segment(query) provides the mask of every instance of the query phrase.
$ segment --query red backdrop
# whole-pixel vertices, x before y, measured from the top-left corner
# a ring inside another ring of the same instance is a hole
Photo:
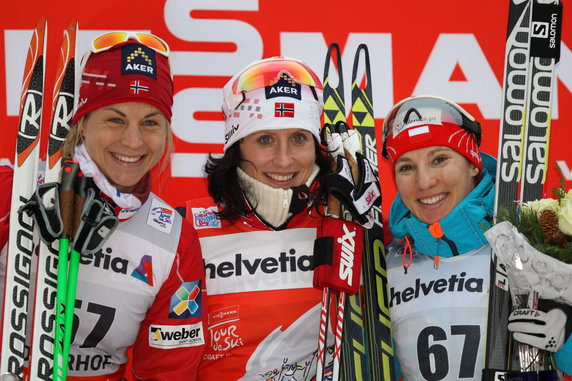
[[[176,95],[173,125],[176,146],[174,160],[165,178],[154,186],[170,204],[181,205],[185,199],[206,194],[205,182],[201,175],[201,166],[207,153],[222,153],[223,125],[220,113],[220,89],[235,72],[253,60],[272,55],[288,55],[307,61],[321,76],[327,45],[336,41],[342,46],[345,72],[345,89],[349,90],[352,57],[358,44],[364,42],[369,45],[373,72],[374,104],[377,127],[381,127],[382,119],[392,104],[411,94],[434,93],[459,102],[484,123],[483,150],[496,156],[508,5],[508,0],[427,1],[423,0],[396,1],[362,0],[352,2],[337,0],[292,0],[284,2],[265,0],[186,0],[130,2],[103,0],[93,2],[29,0],[4,2],[0,25],[0,123],[3,129],[0,145],[0,160],[13,160],[22,69],[30,32],[42,15],[48,18],[49,25],[44,122],[48,120],[55,67],[62,33],[73,17],[79,22],[79,51],[83,53],[92,36],[107,30],[147,30],[164,38],[171,46]],[[557,69],[556,94],[554,98],[548,188],[558,183],[560,168],[569,188],[572,183],[572,158],[569,152],[569,135],[566,131],[572,121],[572,7],[565,3],[564,14],[562,57]],[[388,210],[395,191],[387,163],[381,164],[381,177],[384,194],[384,211]]]

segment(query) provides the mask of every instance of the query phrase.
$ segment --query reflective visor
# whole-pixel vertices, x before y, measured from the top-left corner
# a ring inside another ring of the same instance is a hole
[[[271,86],[281,80],[290,80],[302,85],[306,85],[310,86],[316,91],[320,93],[317,97],[321,97],[323,86],[318,76],[304,63],[295,59],[280,57],[274,57],[262,60],[246,68],[231,79],[224,89],[225,100],[229,109],[234,110],[243,100],[243,93]]]
[[[163,40],[155,35],[143,32],[135,32],[115,31],[103,34],[97,37],[92,40],[91,50],[94,54],[108,49],[120,43],[128,41],[129,39],[133,39],[163,55],[168,56],[170,51],[168,44]]]
[[[454,124],[475,135],[476,143],[480,146],[481,136],[481,127],[479,122],[465,110],[458,105],[444,98],[432,96],[416,96],[404,99],[393,107],[388,114],[383,125],[383,143],[384,147],[383,154],[387,158],[385,148],[388,137],[396,138],[401,133],[412,128],[428,125],[437,125]]]

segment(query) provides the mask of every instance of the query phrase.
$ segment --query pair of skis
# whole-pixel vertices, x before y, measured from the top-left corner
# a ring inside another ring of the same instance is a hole
[[[503,83],[503,103],[500,127],[495,202],[495,213],[502,209],[515,208],[520,203],[542,198],[547,169],[551,114],[552,92],[554,84],[554,67],[560,55],[560,35],[562,7],[558,0],[510,0]],[[494,257],[490,294],[488,331],[487,337],[484,380],[495,379],[495,370],[500,371],[510,369],[510,339],[506,328],[510,311],[510,296],[506,269]]]
[[[43,17],[35,28],[27,55],[21,99],[19,127],[16,148],[10,218],[10,232],[8,247],[4,301],[0,375],[10,373],[24,379],[24,367],[28,367],[30,380],[52,380],[54,350],[64,369],[64,377],[67,369],[67,356],[57,354],[58,343],[64,342],[55,333],[64,330],[60,319],[56,320],[56,304],[59,314],[63,306],[58,296],[58,287],[66,287],[58,278],[58,271],[67,270],[67,266],[58,266],[58,242],[49,246],[36,240],[34,232],[34,221],[31,216],[21,211],[25,203],[32,197],[38,184],[39,148],[41,137],[42,116],[47,37],[47,21]],[[57,69],[53,95],[45,174],[45,183],[59,182],[61,162],[61,147],[71,127],[74,104],[75,78],[75,46],[77,23],[73,21],[64,33]],[[44,203],[47,207],[53,206],[54,193],[47,192]],[[59,259],[59,263],[67,265],[67,261]],[[70,310],[73,315],[73,303]]]
[[[362,263],[362,274],[363,288],[356,294],[347,296],[342,293],[338,295],[338,309],[336,329],[336,342],[334,352],[334,380],[356,381],[365,380],[394,380],[393,355],[387,286],[381,203],[380,197],[370,212],[373,218],[373,226],[365,230]],[[351,117],[353,129],[360,135],[361,153],[370,163],[376,177],[378,173],[378,154],[376,142],[372,97],[372,88],[369,52],[365,44],[361,44],[356,51],[352,73],[352,98]],[[331,126],[338,126],[346,121],[343,80],[343,73],[339,44],[333,43],[329,47],[325,62],[324,77],[324,123]],[[337,86],[332,88],[330,66],[335,58],[337,73]],[[364,68],[366,82],[364,87],[358,74],[360,68]],[[322,322],[321,334],[330,323],[326,314],[326,323]],[[329,306],[329,297],[324,293],[323,305]],[[323,379],[323,374],[317,372],[317,379]],[[341,329],[343,323],[343,334]]]

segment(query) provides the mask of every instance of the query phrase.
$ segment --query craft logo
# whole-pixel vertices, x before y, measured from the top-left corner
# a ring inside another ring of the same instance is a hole
[[[130,81],[130,86],[129,93],[135,95],[144,95],[144,93],[148,93],[149,91],[149,85],[147,82],[138,80],[134,80]]]
[[[201,290],[201,284],[200,280],[190,282],[186,282],[182,283],[178,290],[171,297],[170,311],[168,317],[172,319],[185,319],[189,318],[200,317],[202,313]]]
[[[144,255],[141,259],[140,263],[138,267],[134,269],[130,275],[152,286],[154,285],[153,280],[152,257],[149,255]]]
[[[277,97],[288,97],[296,99],[301,100],[301,85],[296,82],[292,79],[285,73],[282,73],[276,83],[265,87],[265,91],[266,99],[269,99]]]
[[[275,103],[275,117],[289,117],[293,118],[295,114],[294,103],[286,103],[279,102]]]
[[[195,229],[216,228],[220,228],[221,224],[220,219],[216,216],[217,208],[216,206],[212,206],[208,208],[192,208],[193,220]]]
[[[143,45],[135,44],[130,44],[122,47],[122,75],[131,74],[136,74],[148,76],[152,78],[156,78],[156,68],[155,51]]]
[[[202,322],[189,325],[151,325],[149,328],[149,347],[168,349],[170,348],[189,347],[202,345],[205,343]]]

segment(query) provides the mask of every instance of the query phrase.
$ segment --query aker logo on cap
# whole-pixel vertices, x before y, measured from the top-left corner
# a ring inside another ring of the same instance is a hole
[[[155,79],[157,74],[157,70],[155,56],[155,51],[143,45],[137,44],[129,44],[122,47],[122,75],[133,74],[145,75]]]
[[[282,73],[279,80],[274,84],[270,86],[265,86],[265,91],[266,99],[269,99],[277,97],[288,97],[296,99],[301,100],[301,85],[296,82],[292,79],[286,74]]]

